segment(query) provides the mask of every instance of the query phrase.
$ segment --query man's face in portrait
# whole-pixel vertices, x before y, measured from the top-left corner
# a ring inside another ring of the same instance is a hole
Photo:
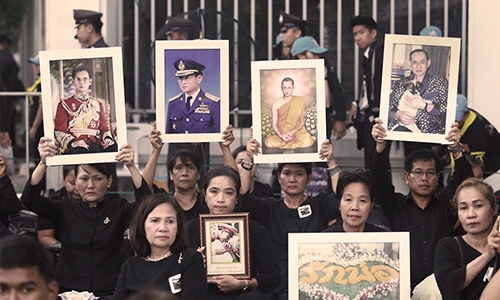
[[[24,268],[18,267],[10,269],[0,269],[0,298],[5,299],[41,300],[52,300],[57,298],[58,289],[58,284],[54,281],[47,283],[40,274],[37,266]]]
[[[282,84],[281,88],[283,95],[283,97],[288,97],[292,96],[294,88],[294,87],[291,81],[284,81]]]
[[[177,80],[179,84],[180,89],[185,93],[189,95],[191,95],[196,91],[199,89],[199,85],[202,80],[202,75],[199,75],[195,76],[195,74],[190,74],[192,75],[189,75],[177,77]]]
[[[424,52],[416,52],[411,55],[410,59],[411,69],[412,73],[416,76],[421,77],[425,76],[426,73],[429,67],[431,62],[429,58],[428,60]]]
[[[92,83],[92,79],[89,77],[89,73],[84,70],[79,72],[76,73],[74,78],[73,78],[75,89],[76,87],[76,92],[81,93],[87,93]]]
[[[365,49],[371,46],[372,45],[377,35],[377,30],[375,29],[370,30],[364,25],[355,25],[352,29],[353,36],[354,40],[360,49]]]

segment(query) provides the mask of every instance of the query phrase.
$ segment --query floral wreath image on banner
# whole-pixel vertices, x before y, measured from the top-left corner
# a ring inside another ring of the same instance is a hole
[[[410,294],[409,273],[409,238],[408,233],[328,233],[306,234],[289,234],[289,293],[290,299],[333,299],[337,300],[388,299],[409,299]]]

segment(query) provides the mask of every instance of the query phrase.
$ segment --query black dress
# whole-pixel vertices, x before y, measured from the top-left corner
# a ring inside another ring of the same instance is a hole
[[[63,201],[52,201],[40,195],[41,184],[31,186],[29,178],[22,194],[22,203],[29,209],[51,222],[59,231],[62,246],[55,274],[55,280],[59,283],[61,292],[71,290],[92,292],[98,296],[112,294],[116,286],[121,264],[120,249],[128,222],[140,200],[130,204],[123,198],[110,199],[105,196],[103,200],[98,203],[96,207],[90,207],[84,200],[80,203],[68,198],[63,198]]]

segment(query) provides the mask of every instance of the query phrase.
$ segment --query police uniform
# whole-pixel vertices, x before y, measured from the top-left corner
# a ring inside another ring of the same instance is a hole
[[[99,24],[102,26],[101,18],[103,14],[102,13],[89,10],[73,9],[74,16],[76,28],[82,24],[87,23],[92,23],[95,27],[94,23]],[[89,48],[97,48],[108,47],[110,46],[105,43],[104,38],[101,37],[98,41],[88,47]],[[76,34],[73,38],[78,39],[77,35]]]
[[[167,18],[165,24],[158,32],[156,36],[156,40],[168,40],[168,36],[173,32],[182,31],[187,33],[189,39],[197,38],[195,35],[197,28],[196,23],[191,20],[185,18],[180,16],[171,17]]]
[[[284,32],[291,28],[295,27],[299,27],[302,33],[301,37],[302,36],[306,36],[308,23],[307,21],[293,15],[288,14],[280,10],[280,14],[279,21],[281,27],[280,32]]]
[[[166,121],[166,133],[220,133],[220,98],[205,92],[200,88],[198,92],[194,97],[189,108],[186,107],[186,100],[188,96],[184,93],[179,94],[169,99]],[[174,64],[177,70],[175,76],[179,77],[192,75],[196,73],[200,73],[206,67],[188,58],[180,58]]]
[[[107,123],[105,115],[105,110],[102,101],[86,94],[77,94],[74,95],[59,102],[56,112],[54,123],[55,139],[60,143],[62,153],[82,153],[109,151],[116,151],[116,143],[103,150],[102,144],[103,140],[107,138],[114,140]],[[71,143],[78,140],[82,140],[89,146],[88,150],[82,147],[72,148]]]
[[[288,14],[283,11],[280,11],[279,16],[280,33],[286,32],[289,28],[290,29],[294,27],[298,27],[301,31],[301,36],[306,36],[308,23],[307,21],[293,15]],[[278,60],[285,60],[293,58],[289,55],[283,55],[282,50],[283,44],[281,42],[276,44],[276,54]]]

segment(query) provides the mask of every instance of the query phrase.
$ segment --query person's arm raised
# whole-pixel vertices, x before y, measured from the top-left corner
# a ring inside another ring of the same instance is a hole
[[[387,133],[386,129],[382,126],[383,122],[380,118],[375,118],[375,124],[373,125],[371,134],[376,143],[376,153],[380,153],[386,148],[387,142],[384,138],[387,137]]]
[[[142,176],[134,162],[135,152],[134,148],[130,145],[128,144],[124,144],[120,149],[118,153],[115,157],[115,160],[119,162],[123,162],[127,168],[128,168],[132,178],[133,183],[135,187],[135,188],[139,188],[142,184]]]
[[[30,181],[31,185],[38,185],[44,177],[47,168],[46,161],[47,157],[55,156],[58,150],[56,145],[52,141],[49,137],[42,137],[39,142],[38,149],[40,157],[40,163],[36,167],[32,174]]]
[[[230,146],[235,139],[233,131],[233,127],[232,125],[228,125],[224,131],[222,132],[223,136],[222,137],[223,141],[219,143],[223,157],[224,163],[227,166],[232,168],[237,171],[238,171],[238,169],[235,161],[232,155],[230,148]]]
[[[333,147],[329,139],[326,139],[322,144],[320,149],[319,154],[320,159],[325,160],[326,160],[327,165],[327,169],[329,172],[330,177],[332,185],[332,189],[335,193],[337,185],[340,172],[340,168],[339,167],[336,163],[333,154]]]
[[[244,161],[253,163],[253,156],[260,154],[260,144],[253,136],[253,132],[250,128],[250,137],[246,145],[246,156],[244,159]],[[241,188],[240,193],[243,194],[247,193],[250,189],[252,177],[252,171],[244,169],[240,172],[241,184]]]
[[[149,139],[152,147],[151,154],[146,165],[144,169],[143,174],[144,179],[148,186],[152,193],[153,191],[153,185],[154,179],[156,172],[156,168],[159,157],[163,146],[163,142],[161,138],[161,132],[156,129],[156,122],[154,122],[152,126],[153,126],[151,131],[149,135]]]

